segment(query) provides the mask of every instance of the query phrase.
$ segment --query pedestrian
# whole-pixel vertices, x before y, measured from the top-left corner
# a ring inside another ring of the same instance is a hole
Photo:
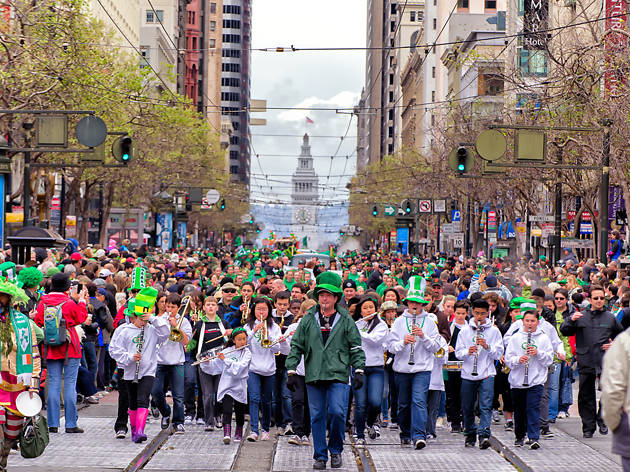
[[[540,421],[541,401],[548,374],[548,369],[553,360],[554,350],[548,336],[539,326],[539,318],[535,300],[524,300],[521,305],[523,328],[512,336],[506,349],[505,358],[506,365],[510,368],[509,378],[515,410],[514,415],[515,445],[520,447],[524,445],[525,434],[527,434],[530,448],[534,450],[540,448]]]
[[[418,275],[409,278],[409,289],[404,302],[408,307],[401,316],[394,321],[390,336],[389,350],[395,354],[393,368],[398,395],[398,410],[397,415],[401,444],[408,445],[413,444],[416,449],[423,449],[426,445],[427,397],[436,353],[441,346],[440,336],[437,325],[425,310],[430,301],[424,298],[426,287],[426,280]]]
[[[451,426],[451,433],[460,433],[462,429],[461,392],[461,370],[448,370],[445,386],[446,394],[447,419]],[[450,325],[451,338],[448,347],[448,361],[453,362],[457,361],[455,354],[455,348],[457,343],[457,339],[461,331],[466,325],[469,312],[469,305],[465,298],[456,302],[454,309],[454,318]]]
[[[170,333],[170,325],[164,317],[158,317],[154,316],[155,303],[158,291],[148,287],[139,291],[136,297],[129,300],[125,316],[129,317],[130,322],[122,325],[115,331],[110,343],[110,355],[124,370],[124,379],[128,382],[127,387],[129,411],[128,412],[133,442],[140,443],[147,439],[144,430],[149,411],[149,397],[152,390],[156,372],[158,357],[157,353],[158,345],[167,340]]]
[[[274,376],[274,387],[272,391],[272,408],[275,425],[279,430],[279,434],[290,435],[293,433],[291,429],[291,393],[286,386],[287,374],[285,366],[286,359],[286,355],[282,353],[278,353],[275,357],[276,367],[276,372]],[[276,293],[274,297],[274,303],[275,307],[272,313],[273,321],[277,324],[280,329],[282,334],[285,334],[288,326],[293,323],[294,315],[289,311],[290,301],[290,292],[285,289]]]
[[[51,291],[40,299],[34,323],[43,328],[45,336],[44,356],[47,361],[47,379],[48,385],[47,408],[47,418],[50,432],[57,433],[59,428],[61,384],[63,379],[64,397],[65,429],[67,433],[83,433],[83,429],[77,426],[78,414],[76,408],[77,395],[76,388],[78,372],[82,355],[82,349],[76,327],[87,320],[87,300],[88,294],[85,288],[78,294],[75,288],[70,292],[72,296],[67,295],[70,288],[70,279],[66,273],[56,273],[51,279]],[[64,324],[61,320],[65,321],[65,327],[67,331],[62,333]]]
[[[286,362],[288,374],[287,386],[292,390],[297,383],[296,369],[303,355],[305,360],[305,379],[310,412],[314,447],[314,470],[324,470],[330,453],[331,468],[342,468],[342,457],[345,421],[347,414],[347,405],[349,389],[350,367],[354,367],[353,388],[358,389],[363,385],[363,372],[365,365],[365,354],[361,348],[361,337],[356,325],[348,313],[339,303],[342,296],[341,279],[335,272],[324,272],[317,276],[314,294],[318,304],[309,310],[300,322],[291,342],[291,350]],[[329,431],[327,444],[326,437],[327,426]]]
[[[597,407],[596,394],[596,380],[601,375],[602,359],[605,353],[610,347],[615,337],[623,330],[620,323],[611,312],[605,310],[605,290],[600,286],[596,285],[591,287],[590,296],[591,307],[581,309],[565,319],[560,328],[561,335],[570,336],[575,335],[579,377],[578,410],[581,418],[583,435],[586,438],[592,438],[597,426],[599,426],[599,432],[603,435],[608,434],[608,428],[601,416],[601,410]]]
[[[489,305],[485,299],[475,299],[472,303],[473,317],[458,336],[455,352],[456,357],[463,361],[462,372],[462,387],[461,391],[465,441],[465,447],[474,447],[478,435],[480,449],[486,449],[490,447],[492,404],[494,388],[494,378],[496,374],[495,363],[502,357],[504,350],[500,330],[488,319]],[[478,428],[475,419],[475,405],[478,401],[480,417]]]

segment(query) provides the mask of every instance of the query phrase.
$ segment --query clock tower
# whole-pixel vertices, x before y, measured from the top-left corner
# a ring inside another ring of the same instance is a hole
[[[317,234],[318,204],[319,197],[318,188],[318,177],[314,170],[308,134],[304,134],[300,155],[298,158],[298,167],[294,172],[292,178],[292,204],[293,208],[292,225],[292,230],[300,240],[307,235],[308,246],[315,249],[318,239]]]

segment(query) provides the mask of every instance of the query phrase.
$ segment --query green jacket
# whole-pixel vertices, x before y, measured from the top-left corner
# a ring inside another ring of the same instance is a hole
[[[286,362],[286,369],[295,371],[303,354],[305,361],[305,381],[309,383],[319,381],[329,381],[333,380],[345,383],[349,381],[351,364],[355,369],[365,369],[365,354],[362,348],[361,336],[355,324],[347,310],[337,305],[337,316],[340,317],[337,321],[329,335],[325,347],[319,324],[316,318],[319,312],[319,304],[310,309],[299,323],[291,342],[291,350]]]

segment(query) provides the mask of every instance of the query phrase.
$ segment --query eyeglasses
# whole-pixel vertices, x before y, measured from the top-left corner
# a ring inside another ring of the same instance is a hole
[[[566,300],[566,298],[564,297],[555,297],[555,300]]]
[[[226,289],[221,291],[224,293],[236,293],[236,290],[232,289]]]
[[[591,297],[592,300],[605,300],[605,297]]]

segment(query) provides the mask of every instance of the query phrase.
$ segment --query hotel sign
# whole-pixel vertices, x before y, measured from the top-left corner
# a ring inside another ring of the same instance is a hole
[[[547,30],[549,26],[548,22],[549,4],[549,0],[524,0],[523,37],[523,48],[530,50],[544,50],[547,46]]]

